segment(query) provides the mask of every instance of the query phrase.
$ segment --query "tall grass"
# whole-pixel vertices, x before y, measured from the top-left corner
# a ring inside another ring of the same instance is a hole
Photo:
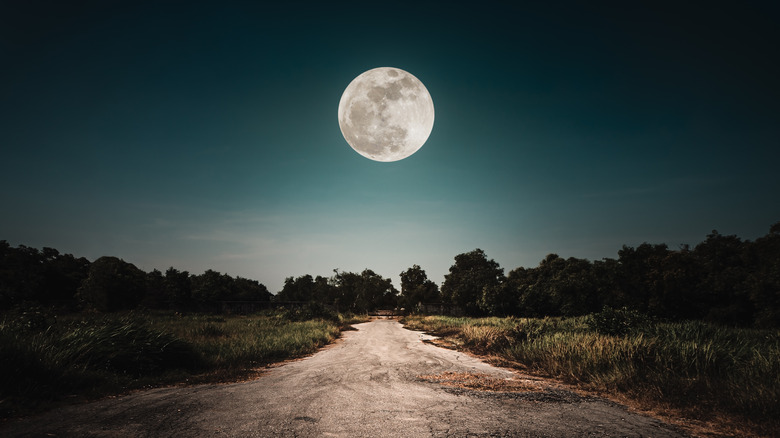
[[[650,322],[619,335],[602,334],[593,323],[593,317],[529,319],[511,318],[471,318],[429,317],[407,317],[405,322],[410,328],[444,334],[453,338],[464,348],[479,353],[497,355],[510,361],[521,363],[532,372],[555,377],[588,389],[622,393],[641,402],[674,407],[700,419],[711,419],[723,414],[757,424],[759,430],[772,430],[780,424],[780,331],[730,328],[699,322],[664,323]]]
[[[252,369],[273,362],[308,354],[338,337],[343,316],[338,315],[333,319],[292,320],[285,313],[271,312],[261,315],[238,317],[166,314],[74,315],[56,318],[6,313],[0,322],[0,417],[24,413],[71,395],[91,397],[120,392],[133,388],[192,380],[201,381],[232,379],[250,374]]]

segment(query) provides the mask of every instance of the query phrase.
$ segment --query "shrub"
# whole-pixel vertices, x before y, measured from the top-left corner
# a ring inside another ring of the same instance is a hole
[[[290,309],[285,309],[283,312],[283,317],[289,321],[305,321],[315,319],[320,319],[332,322],[339,322],[339,314],[335,311],[318,302],[310,302],[301,306]]]
[[[638,332],[646,329],[651,322],[650,317],[642,313],[635,310],[630,310],[624,307],[620,309],[615,309],[605,306],[601,312],[592,314],[587,320],[587,323],[590,328],[601,334],[613,336],[622,336],[634,332]]]
[[[137,377],[154,374],[171,369],[194,369],[199,367],[201,358],[192,345],[164,331],[155,330],[142,320],[127,317],[116,320],[106,319],[96,326],[76,327],[64,336],[59,342],[63,344],[62,361],[81,364],[87,368],[109,370],[129,374]]]

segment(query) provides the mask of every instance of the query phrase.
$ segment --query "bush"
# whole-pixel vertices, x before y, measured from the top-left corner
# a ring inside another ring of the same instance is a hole
[[[129,317],[116,320],[106,320],[96,326],[76,327],[60,340],[64,347],[64,361],[81,364],[88,368],[110,370],[139,377],[173,369],[194,369],[199,367],[201,358],[192,345],[166,332],[153,329],[144,321]]]
[[[593,330],[601,334],[613,336],[622,336],[631,333],[640,332],[646,329],[652,321],[650,317],[642,313],[635,310],[630,310],[624,307],[620,309],[615,309],[605,306],[601,312],[592,314],[587,320],[587,325]]]
[[[3,322],[3,328],[16,331],[35,332],[39,332],[48,329],[56,323],[56,316],[50,310],[34,304],[25,303],[4,314]]]
[[[332,322],[340,322],[339,314],[335,311],[318,302],[310,302],[301,306],[290,309],[284,309],[282,312],[282,317],[289,321],[306,321],[314,319],[320,319]]]
[[[557,320],[548,318],[542,319],[526,319],[512,328],[510,334],[511,338],[519,342],[530,342],[548,333],[555,331],[559,325]]]

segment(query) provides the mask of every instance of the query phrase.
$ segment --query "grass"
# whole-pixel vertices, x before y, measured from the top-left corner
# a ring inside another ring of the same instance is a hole
[[[0,322],[0,418],[22,415],[50,407],[63,399],[93,398],[140,388],[169,384],[236,380],[254,375],[258,369],[273,363],[310,354],[339,336],[340,330],[350,324],[365,321],[368,317],[333,314],[322,318],[304,319],[300,313],[273,311],[251,316],[182,315],[165,313],[81,314],[56,317],[37,310],[4,314]]]
[[[647,321],[621,334],[605,334],[598,322],[598,314],[589,317],[532,319],[516,318],[456,318],[440,316],[413,316],[405,318],[404,322],[408,328],[446,336],[456,347],[480,354],[494,355],[509,363],[514,363],[532,373],[556,378],[588,390],[621,395],[653,409],[667,409],[700,421],[739,425],[751,434],[775,435],[780,427],[780,331],[730,328],[699,322],[668,323]]]

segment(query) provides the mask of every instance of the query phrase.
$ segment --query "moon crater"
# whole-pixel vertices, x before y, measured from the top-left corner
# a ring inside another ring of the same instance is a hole
[[[431,133],[434,119],[434,111],[432,99],[424,85],[416,77],[401,69],[389,67],[381,67],[364,72],[353,80],[344,91],[339,104],[338,113],[340,129],[346,141],[355,151],[372,160],[386,162],[398,161],[411,155],[421,148]]]

